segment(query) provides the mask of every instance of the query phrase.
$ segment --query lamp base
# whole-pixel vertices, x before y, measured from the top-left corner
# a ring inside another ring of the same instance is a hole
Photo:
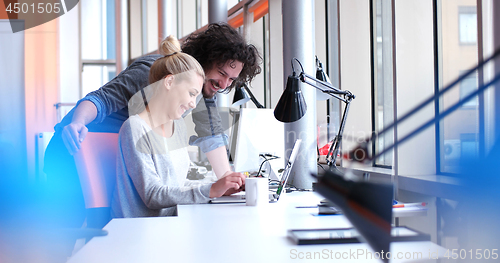
[[[328,164],[328,162],[326,158],[326,155],[319,155],[318,158],[318,163],[321,164]],[[337,158],[336,163],[337,166],[340,166],[340,158]]]

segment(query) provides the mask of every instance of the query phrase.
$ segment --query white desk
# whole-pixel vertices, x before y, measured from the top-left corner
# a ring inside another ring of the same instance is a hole
[[[295,208],[299,206],[307,206],[316,205],[322,197],[314,193],[295,192],[290,194],[283,194],[279,201],[263,208],[257,207],[248,207],[243,204],[211,204],[178,206],[178,217],[120,219],[114,219],[104,229],[110,233],[103,237],[95,237],[70,259],[69,263],[86,262],[260,262],[311,262],[306,257],[308,252],[316,253],[317,260],[343,262],[334,256],[347,257],[349,262],[366,261],[364,256],[353,258],[350,253],[354,251],[372,252],[367,244],[317,245],[297,246],[287,238],[287,229],[339,228],[352,226],[343,215],[317,216],[317,208]],[[428,259],[429,252],[434,253],[438,252],[441,258],[445,250],[432,242],[401,242],[391,244],[391,253],[421,252],[423,259]],[[405,260],[393,260],[390,262],[405,262]],[[379,260],[367,260],[373,262],[382,262]]]

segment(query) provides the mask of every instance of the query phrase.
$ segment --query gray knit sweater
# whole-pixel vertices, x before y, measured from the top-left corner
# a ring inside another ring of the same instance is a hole
[[[144,120],[137,115],[132,115],[121,127],[119,137],[119,146],[117,158],[117,178],[116,188],[113,194],[112,207],[112,217],[172,216],[177,215],[176,204],[208,203],[210,189],[212,184],[194,185],[189,184],[186,178],[189,165],[189,157],[187,151],[186,127],[183,119],[174,121],[174,134],[168,139],[154,133]]]

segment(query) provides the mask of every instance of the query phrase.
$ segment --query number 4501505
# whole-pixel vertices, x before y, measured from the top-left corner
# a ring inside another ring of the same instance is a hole
[[[448,259],[459,259],[457,258],[464,259],[498,259],[497,249],[472,249],[468,250],[464,249],[451,249],[453,250],[448,249],[445,254],[444,257]]]
[[[60,3],[36,3],[38,4],[33,3],[31,4],[25,3],[19,4],[21,3],[9,3],[6,9],[7,13],[17,13],[15,14],[22,13],[40,13],[38,14],[47,13],[57,13],[61,12]]]

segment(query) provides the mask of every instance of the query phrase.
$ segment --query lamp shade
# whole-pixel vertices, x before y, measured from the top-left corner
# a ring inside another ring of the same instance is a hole
[[[282,122],[293,122],[299,120],[306,113],[307,107],[305,100],[299,86],[299,80],[294,71],[293,75],[289,76],[287,81],[286,88],[283,93],[280,99],[275,108],[274,113],[276,119]]]
[[[238,86],[235,90],[235,91],[233,99],[232,107],[237,107],[244,104],[244,103],[248,102],[251,98],[248,93],[244,87],[245,86]]]

